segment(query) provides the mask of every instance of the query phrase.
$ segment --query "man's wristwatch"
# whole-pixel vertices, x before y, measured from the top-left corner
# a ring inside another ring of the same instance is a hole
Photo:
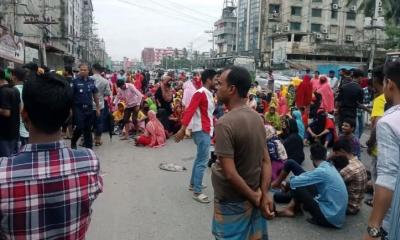
[[[381,229],[376,227],[372,227],[368,226],[367,231],[369,236],[373,238],[377,238],[382,236]]]

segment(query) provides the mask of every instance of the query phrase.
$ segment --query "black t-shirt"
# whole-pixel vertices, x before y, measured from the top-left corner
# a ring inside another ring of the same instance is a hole
[[[353,114],[351,115],[356,115],[356,111],[359,103],[363,104],[364,92],[360,85],[357,83],[353,81],[344,81],[341,87],[340,87],[338,96],[336,100],[338,103],[339,101],[340,112],[348,112]]]
[[[302,139],[301,138],[297,133],[291,133],[286,139],[283,144],[287,153],[288,159],[290,159],[294,160],[300,164],[304,161],[305,157],[303,149],[304,148]]]
[[[0,114],[0,139],[7,140],[13,140],[19,138],[20,116],[20,96],[19,91],[15,88],[8,85],[3,85],[5,86],[0,87],[0,108],[12,111],[11,112],[11,117],[6,117]]]
[[[172,101],[168,102],[164,100],[161,87],[160,86],[156,92],[155,97],[155,99],[159,102],[161,106],[158,108],[164,108],[168,115],[172,114],[172,105],[171,107]]]

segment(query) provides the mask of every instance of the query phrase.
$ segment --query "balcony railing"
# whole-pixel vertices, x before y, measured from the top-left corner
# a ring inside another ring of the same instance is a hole
[[[224,34],[236,34],[236,29],[232,27],[222,27],[224,28],[216,29],[214,32],[214,36],[216,36]]]

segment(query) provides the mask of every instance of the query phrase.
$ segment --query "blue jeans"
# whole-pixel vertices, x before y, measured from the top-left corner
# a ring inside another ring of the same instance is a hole
[[[202,183],[204,172],[205,171],[207,162],[209,158],[209,151],[211,142],[211,138],[209,134],[203,131],[198,131],[192,133],[193,140],[197,147],[197,153],[196,158],[194,162],[192,170],[192,174],[190,182],[190,186],[192,184],[194,193],[201,193],[202,191]]]
[[[293,175],[298,176],[305,172],[305,170],[294,160],[290,159],[286,161],[283,168],[283,171],[289,174],[289,173],[293,173]]]
[[[358,140],[359,138],[360,140],[364,130],[364,112],[359,112],[358,114],[357,112],[356,127],[355,132],[355,136],[357,136]]]

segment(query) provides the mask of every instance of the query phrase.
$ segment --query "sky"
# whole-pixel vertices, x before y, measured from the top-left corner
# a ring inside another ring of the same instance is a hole
[[[222,15],[223,0],[92,0],[94,11],[94,27],[99,37],[104,39],[106,44],[106,50],[113,60],[120,60],[124,57],[140,59],[142,50],[146,47],[163,48],[170,47],[182,49],[183,47],[189,48],[192,41],[194,50],[207,51],[212,48],[212,43],[207,41],[211,39],[211,35],[203,32],[213,29],[213,23]]]

